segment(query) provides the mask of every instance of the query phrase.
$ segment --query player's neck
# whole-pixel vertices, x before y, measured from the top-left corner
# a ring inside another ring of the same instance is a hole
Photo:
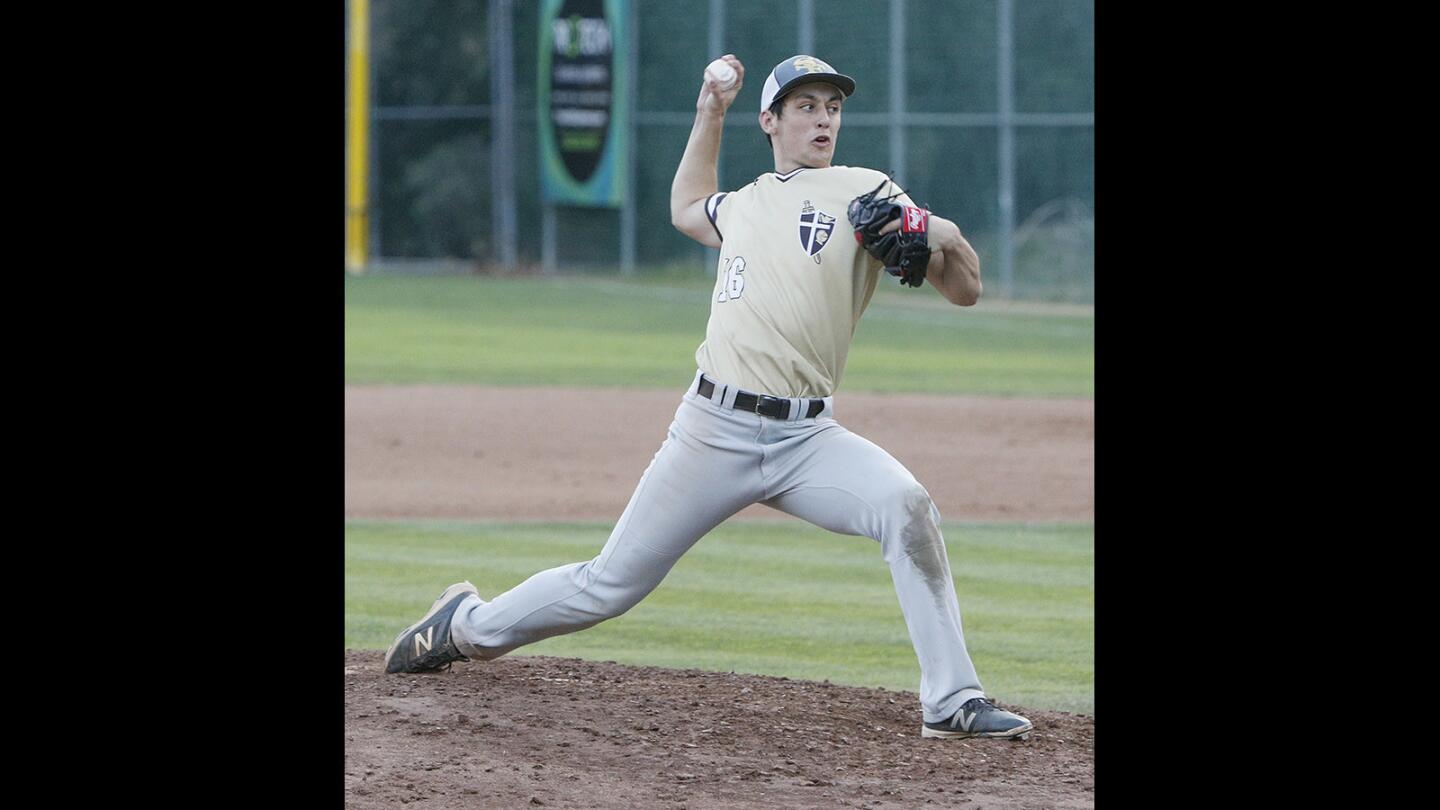
[[[783,175],[792,172],[797,169],[802,168],[817,169],[830,167],[829,163],[822,165],[811,165],[803,163],[793,158],[783,157],[777,154],[775,157],[775,173]]]
[[[828,163],[823,166],[816,166],[796,160],[785,160],[775,159],[775,174],[788,174],[798,169],[829,169]]]

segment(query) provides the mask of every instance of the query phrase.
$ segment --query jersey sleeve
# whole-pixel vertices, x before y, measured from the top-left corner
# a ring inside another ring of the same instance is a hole
[[[722,203],[729,193],[727,192],[719,192],[707,198],[705,204],[705,209],[707,217],[718,236],[723,242],[724,238],[720,225],[720,209]]]

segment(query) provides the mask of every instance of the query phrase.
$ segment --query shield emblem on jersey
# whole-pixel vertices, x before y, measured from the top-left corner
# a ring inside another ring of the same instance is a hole
[[[810,256],[816,255],[828,242],[833,232],[836,217],[827,215],[817,210],[800,214],[799,229],[800,243]]]

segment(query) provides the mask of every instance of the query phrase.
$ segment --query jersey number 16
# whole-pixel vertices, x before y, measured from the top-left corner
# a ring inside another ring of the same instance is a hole
[[[745,261],[742,256],[726,260],[726,269],[720,291],[716,300],[720,303],[741,297],[744,287],[744,279],[741,274],[745,267]]]

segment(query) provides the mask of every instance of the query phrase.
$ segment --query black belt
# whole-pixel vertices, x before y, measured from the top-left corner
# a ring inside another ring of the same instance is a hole
[[[789,399],[754,394],[741,391],[735,396],[734,409],[757,413],[763,416],[780,419],[789,419]],[[715,389],[714,383],[702,374],[697,390],[698,395],[711,399]],[[825,404],[823,399],[809,399],[804,418],[813,418],[824,409]]]

